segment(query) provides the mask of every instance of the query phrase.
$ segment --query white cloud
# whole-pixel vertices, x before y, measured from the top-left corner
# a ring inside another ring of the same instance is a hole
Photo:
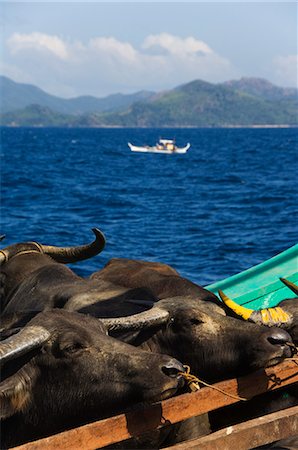
[[[273,62],[275,71],[276,82],[288,86],[297,87],[298,79],[297,81],[298,55],[288,55],[286,56],[279,56],[275,58]]]
[[[41,33],[36,32],[29,34],[25,34],[15,33],[8,39],[7,43],[12,55],[22,51],[27,50],[35,51],[46,50],[54,55],[59,58],[63,60],[68,58],[68,53],[66,45],[61,39],[56,36],[52,36]]]
[[[176,36],[171,35],[167,33],[163,33],[158,35],[151,35],[146,38],[143,45],[143,49],[149,49],[153,47],[167,50],[170,54],[180,56],[184,56],[198,54],[205,54],[205,55],[213,53],[209,46],[203,42],[196,39],[192,37],[188,37],[184,39]]]
[[[204,42],[196,39],[191,36],[184,38],[165,33],[148,36],[139,48],[134,47],[131,43],[118,40],[114,37],[94,37],[85,43],[78,41],[65,41],[58,37],[35,32],[30,34],[14,34],[8,39],[7,44],[11,59],[9,63],[15,67],[21,67],[25,78],[30,78],[32,83],[53,94],[64,96],[86,94],[101,96],[117,92],[128,93],[143,89],[158,91],[164,89],[168,89],[195,79],[202,79],[212,82],[222,81],[235,76],[235,71],[228,60],[217,54]],[[15,81],[23,81],[21,78]]]
[[[131,44],[125,42],[121,42],[112,37],[99,37],[89,40],[89,48],[94,50],[99,53],[103,53],[112,56],[115,60],[120,59],[125,62],[125,61],[130,62],[137,62],[137,52]]]

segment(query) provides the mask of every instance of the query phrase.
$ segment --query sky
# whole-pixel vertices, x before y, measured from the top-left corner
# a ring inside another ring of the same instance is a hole
[[[0,0],[1,53],[0,73],[18,82],[33,84],[51,94],[67,98],[85,95],[101,97],[120,92],[126,94],[142,90],[161,91],[198,79],[214,83],[245,77],[255,77],[264,78],[277,85],[287,87],[297,87],[297,1],[256,1],[160,2],[156,1],[120,2],[20,1]]]

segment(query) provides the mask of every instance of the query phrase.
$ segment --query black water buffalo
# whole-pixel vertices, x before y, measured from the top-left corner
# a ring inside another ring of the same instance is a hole
[[[7,315],[15,316],[19,314],[42,311],[54,308],[63,308],[72,311],[82,309],[84,304],[88,305],[102,299],[119,295],[122,300],[126,298],[131,299],[136,298],[153,299],[152,293],[145,289],[130,289],[116,287],[116,292],[109,282],[104,287],[95,280],[85,279],[77,275],[65,264],[89,258],[97,254],[103,249],[105,242],[103,234],[97,229],[92,229],[96,237],[95,241],[88,245],[64,248],[45,245],[34,242],[30,242],[12,245],[0,250],[0,293],[2,318],[8,319]],[[155,312],[152,320],[163,321],[164,311],[160,318]],[[140,321],[137,327],[143,326]],[[149,318],[146,314],[146,323]]]
[[[91,276],[92,281],[96,280],[104,291],[107,282],[129,289],[143,288],[151,291],[155,299],[150,306],[169,312],[169,318],[165,324],[150,330],[142,329],[136,333],[116,334],[119,338],[152,351],[157,351],[171,354],[189,365],[194,373],[207,380],[213,382],[223,379],[241,375],[253,370],[278,363],[284,358],[292,354],[290,346],[291,338],[288,333],[277,328],[270,328],[240,321],[234,318],[226,316],[223,307],[215,295],[203,288],[182,277],[172,268],[164,264],[122,259],[113,259],[101,270]],[[82,305],[81,311],[86,312],[90,311],[95,315],[100,316],[100,311],[107,316],[116,316],[119,310],[123,316],[125,307],[128,314],[137,313],[145,302],[132,302],[122,301],[118,298]]]
[[[119,319],[121,323],[114,334],[119,338],[133,344],[154,351],[173,355],[191,367],[193,372],[211,382],[240,375],[253,370],[277,363],[292,353],[288,343],[292,340],[284,330],[262,327],[226,316],[223,308],[214,294],[182,277],[173,269],[165,264],[119,259],[113,259],[100,271],[94,274],[88,279],[81,278],[60,262],[66,262],[74,252],[50,246],[51,256],[48,247],[29,243],[12,245],[2,250],[3,260],[1,267],[4,311],[5,315],[21,312],[39,311],[57,307],[81,312],[97,317],[114,317],[136,315],[133,320]],[[87,247],[103,248],[102,234],[96,229],[96,242]],[[142,304],[131,303],[135,300],[148,300],[152,308]],[[121,325],[130,332],[118,331]],[[82,259],[82,248],[76,251]]]
[[[180,296],[190,296],[198,299],[211,301],[220,304],[217,297],[209,291],[185,278],[181,277],[175,269],[166,264],[157,262],[151,262],[121,258],[114,258],[107,263],[105,267],[91,276],[91,279],[102,280],[121,286],[128,288],[142,288],[149,289],[154,295],[156,299],[162,299]]]
[[[57,285],[61,285],[60,280],[71,285],[76,283],[80,283],[82,279],[74,274],[64,263],[71,263],[87,259],[100,253],[104,247],[105,243],[104,234],[94,227],[93,231],[96,238],[91,244],[81,246],[69,247],[59,247],[44,245],[34,242],[22,243],[8,246],[0,251],[0,287],[1,311],[5,311],[6,307],[12,308],[13,311],[22,310],[22,304],[27,310],[26,302],[34,303],[36,297],[52,296],[52,289]],[[46,306],[50,307],[51,301],[55,307],[55,299],[49,300],[45,298]],[[60,300],[63,295],[63,290],[59,292],[55,291]]]
[[[292,341],[288,333],[280,330],[246,322],[225,315],[225,310],[214,294],[181,277],[174,269],[164,264],[120,259],[113,259],[100,271],[91,276],[100,283],[109,282],[132,289],[137,287],[151,290],[156,299],[152,306],[169,311],[170,317],[165,326],[132,334],[120,334],[120,338],[153,351],[164,351],[181,358],[192,370],[199,377],[212,382],[225,378],[237,376],[258,368],[275,364],[284,357],[291,356],[294,351]],[[257,398],[255,404],[234,410],[221,411],[209,414],[210,429],[214,430],[232,423],[239,422],[240,418],[247,420],[252,417],[264,414],[266,406],[269,412],[281,408],[280,401],[273,406],[275,399],[265,399],[262,403],[263,411],[260,411]],[[194,438],[206,433],[208,425],[202,422],[202,416],[180,424],[181,428],[176,434],[174,442]],[[119,306],[119,299],[101,302],[101,306],[107,315],[107,306],[110,302],[109,314],[116,313],[116,306],[123,311]],[[295,400],[295,392],[289,392],[290,406]],[[95,311],[98,304],[89,306]],[[131,315],[137,309],[129,309]],[[82,310],[87,310],[86,305]]]
[[[194,372],[204,378],[213,381],[229,376],[233,376],[264,365],[274,364],[278,359],[265,362],[269,350],[268,343],[282,345],[289,335],[279,335],[276,326],[281,327],[290,332],[295,344],[297,345],[298,299],[288,299],[281,302],[278,308],[266,313],[249,311],[257,327],[245,327],[250,324],[231,317],[223,316],[223,305],[219,306],[217,297],[201,287],[183,278],[172,268],[164,264],[120,259],[114,259],[100,271],[92,275],[92,279],[96,279],[100,282],[107,281],[131,288],[142,287],[151,290],[156,298],[163,299],[153,304],[170,312],[170,324],[166,329],[153,333],[142,332],[130,337],[129,342],[157,351],[170,351],[172,355],[178,355],[191,366]],[[297,386],[293,385],[280,392],[274,392],[260,396],[248,402],[209,413],[210,429],[214,431],[220,428],[288,407],[296,405],[298,397]],[[177,434],[176,442],[180,440],[194,438],[206,432],[197,417],[182,424],[184,434]],[[290,338],[283,354],[289,356],[296,351]],[[282,279],[282,281],[298,295],[298,287]],[[261,322],[260,317],[271,317],[270,312],[275,321]],[[275,326],[273,335],[268,334],[268,326]],[[225,308],[225,312],[231,312],[230,308]],[[254,360],[255,366],[248,366]]]
[[[89,316],[63,310],[55,310],[39,313],[18,332],[0,343],[1,382],[0,387],[0,412],[2,420],[1,449],[13,446],[67,429],[97,419],[116,414],[139,402],[155,402],[173,395],[181,384],[179,372],[184,370],[180,362],[171,357],[143,351],[106,335],[106,328],[101,321]]]
[[[287,332],[274,328],[270,329],[250,323],[245,323],[227,316],[217,297],[201,287],[183,278],[172,268],[164,264],[118,259],[113,260],[103,269],[88,279],[83,279],[59,262],[67,262],[66,258],[61,259],[39,252],[28,244],[17,244],[2,250],[4,257],[1,266],[3,290],[4,313],[15,315],[20,311],[26,312],[46,310],[53,307],[74,310],[97,317],[118,318],[117,329],[113,331],[110,326],[110,333],[125,341],[153,352],[169,353],[175,357],[179,355],[183,363],[190,365],[192,372],[210,382],[239,375],[258,368],[275,364],[291,354],[291,339]],[[184,437],[190,438],[198,435],[196,430],[192,436],[187,428]],[[207,432],[207,424],[200,424],[200,432]]]

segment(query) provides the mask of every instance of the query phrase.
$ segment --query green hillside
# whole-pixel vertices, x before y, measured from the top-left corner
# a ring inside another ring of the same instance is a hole
[[[244,77],[239,80],[231,80],[221,84],[227,86],[228,86],[236,90],[249,94],[264,98],[264,99],[271,100],[293,99],[297,98],[297,89],[293,88],[284,88],[276,86],[264,79],[260,78],[252,78]]]
[[[132,127],[208,127],[280,125],[298,126],[298,120],[297,113],[298,109],[297,90],[288,90],[276,87],[267,82],[253,82],[251,78],[240,83],[234,82],[219,84],[213,84],[198,80],[186,84],[169,91],[157,94],[143,101],[138,101],[118,112],[94,113],[88,113],[81,115],[69,115],[57,114],[48,108],[39,108],[35,105],[13,113],[3,114],[0,118],[1,125],[28,126],[77,126],[98,127],[109,126]]]
[[[67,115],[55,112],[49,108],[34,104],[21,110],[14,112],[4,114],[0,116],[0,124],[6,126],[25,126],[40,127],[55,126],[66,127],[71,126],[75,116]]]

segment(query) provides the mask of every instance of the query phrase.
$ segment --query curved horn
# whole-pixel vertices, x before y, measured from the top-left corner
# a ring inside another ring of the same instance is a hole
[[[291,317],[285,310],[280,307],[269,308],[267,309],[255,310],[244,307],[236,303],[220,290],[219,289],[218,293],[224,304],[238,316],[242,317],[245,320],[247,320],[257,324],[263,324],[267,326],[279,326],[283,324],[287,324],[291,323]]]
[[[51,334],[44,328],[40,326],[29,326],[24,328],[18,333],[0,343],[0,361],[1,365],[5,364],[8,361],[15,358],[20,356],[40,346],[50,338]]]
[[[92,228],[93,233],[95,234],[96,238],[91,244],[81,246],[71,247],[61,247],[42,245],[39,244],[41,251],[50,256],[56,261],[62,263],[70,263],[79,261],[93,257],[100,253],[103,249],[105,245],[105,236],[100,230],[96,228]]]
[[[245,320],[250,320],[251,317],[254,311],[255,310],[249,309],[238,304],[229,298],[223,291],[219,290],[218,293],[220,297],[224,304],[238,316],[242,317]]]
[[[0,250],[0,265],[6,261],[7,259],[6,253]],[[1,235],[0,237],[0,241],[4,240],[6,236],[7,235]]]
[[[127,330],[131,331],[138,330],[142,328],[147,328],[163,324],[167,322],[169,317],[169,312],[163,309],[157,307],[140,313],[125,317],[111,318],[102,318],[100,319],[109,331],[122,331]]]
[[[133,299],[129,299],[124,301],[127,303],[136,304],[136,305],[150,307],[150,308],[153,307],[155,302],[154,302],[150,300],[141,300]]]
[[[7,258],[6,254],[5,253],[5,252],[0,250],[0,265],[6,262]]]
[[[280,278],[281,281],[290,289],[297,295],[298,295],[298,286],[284,278]]]

